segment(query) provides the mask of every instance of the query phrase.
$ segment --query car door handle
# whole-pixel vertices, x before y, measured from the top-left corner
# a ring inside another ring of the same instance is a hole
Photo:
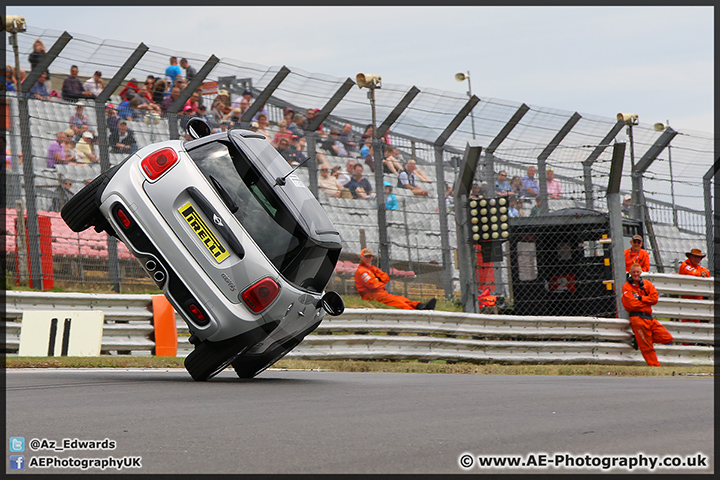
[[[223,239],[227,241],[231,250],[241,259],[243,259],[245,254],[244,248],[227,225],[222,221],[222,217],[214,210],[211,204],[201,192],[195,187],[190,186],[187,190],[190,196],[198,205],[200,209],[213,224],[223,238]]]

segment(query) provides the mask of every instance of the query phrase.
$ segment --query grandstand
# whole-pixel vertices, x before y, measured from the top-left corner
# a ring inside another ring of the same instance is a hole
[[[453,251],[457,243],[454,213],[445,211],[445,199],[439,199],[437,185],[435,140],[466,102],[461,95],[424,89],[392,125],[388,137],[405,159],[415,159],[431,182],[421,186],[430,192],[427,198],[416,197],[409,191],[395,187],[400,209],[386,212],[392,274],[406,285],[418,284],[442,286],[442,268],[449,269],[457,287],[457,264],[442,265],[442,235],[446,235]],[[653,271],[660,267],[674,272],[688,250],[706,246],[706,216],[697,195],[702,177],[712,163],[712,135],[685,131],[673,141],[673,161],[677,174],[668,178],[665,159],[661,158],[646,172],[645,193],[662,264],[657,265],[652,251]],[[73,280],[90,265],[107,271],[107,247],[105,235],[89,231],[78,234],[68,231],[56,212],[48,212],[54,193],[62,178],[72,178],[74,192],[100,173],[100,165],[58,165],[48,169],[45,155],[57,132],[66,128],[75,108],[73,103],[28,99],[32,158],[23,158],[33,163],[37,213],[52,218],[53,254],[64,268],[57,276]],[[587,195],[582,163],[615,123],[615,119],[586,115],[546,160],[553,167],[564,192],[562,199],[548,199],[550,211],[586,206],[589,195],[596,210],[607,212],[605,195],[611,148],[606,148],[592,168],[592,191]],[[528,165],[537,164],[537,158],[571,113],[533,106],[504,142],[491,154],[495,172],[503,168],[510,176],[523,176]],[[336,271],[339,277],[349,278],[362,244],[378,249],[379,236],[376,201],[326,197],[320,192],[317,197],[342,235],[343,255]],[[345,80],[293,70],[266,103],[273,135],[286,107],[291,106],[297,112],[323,105]],[[126,49],[129,56],[135,46],[74,35],[79,40],[97,45],[92,58],[76,57],[82,49],[65,52],[51,67],[54,89],[69,62],[78,64],[85,77],[102,63],[105,73],[124,62],[113,49]],[[473,111],[480,145],[488,145],[520,107],[519,103],[488,98],[480,100]],[[354,89],[339,103],[323,123],[325,129],[350,123],[358,137],[369,122],[370,109],[362,91]],[[212,71],[207,80],[250,79],[255,93],[266,88],[278,70],[224,59]],[[469,119],[464,120],[440,152],[445,183],[454,184],[469,132]],[[23,177],[19,169],[7,172],[7,253],[15,254],[14,231],[15,199],[24,198]],[[141,146],[170,138],[172,115],[156,124],[134,121],[129,124]],[[12,165],[17,166],[21,147],[17,97],[7,96],[11,124],[7,143]],[[167,49],[153,49],[134,68],[127,78],[141,78],[164,68]],[[408,89],[404,86],[384,85],[378,101],[378,119],[384,119]],[[639,156],[653,145],[660,134],[645,126],[635,127],[635,148]],[[43,38],[50,45],[57,36],[56,32],[31,30],[20,39],[21,58],[25,58],[34,38]],[[665,192],[668,182],[675,182],[686,207],[670,203]],[[344,168],[347,159],[322,152],[331,164]],[[97,131],[97,118],[92,108],[87,108],[91,131]],[[308,169],[302,166],[295,174],[309,186]],[[109,153],[110,165],[115,165],[125,157],[121,154]],[[441,232],[440,216],[447,214],[449,232]],[[484,172],[478,170],[475,181],[493,183],[495,178],[484,178]],[[130,262],[126,248],[119,246],[120,262]],[[184,54],[196,65],[204,55]],[[385,174],[384,179],[395,186],[397,177]],[[109,101],[116,105],[121,102],[116,91]],[[216,95],[208,94],[203,101],[209,106]],[[624,172],[630,177],[629,161],[625,162]],[[132,279],[142,285],[142,272]],[[626,141],[621,132],[615,140]],[[125,274],[132,269],[123,263]]]

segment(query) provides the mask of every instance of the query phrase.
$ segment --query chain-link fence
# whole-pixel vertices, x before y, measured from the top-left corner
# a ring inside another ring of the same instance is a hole
[[[615,118],[567,112],[491,98],[468,98],[458,94],[385,83],[374,92],[378,131],[395,150],[391,154],[402,168],[411,159],[417,161],[419,196],[398,184],[398,174],[384,173],[381,180],[391,185],[398,209],[379,209],[377,200],[328,196],[317,189],[318,164],[344,169],[349,158],[366,166],[364,173],[376,191],[376,179],[361,151],[371,119],[371,104],[364,89],[357,89],[350,80],[283,67],[268,67],[159,47],[148,47],[135,59],[139,47],[130,43],[97,39],[75,33],[50,64],[49,90],[60,92],[71,66],[78,65],[82,81],[100,69],[104,79],[120,80],[106,102],[118,107],[122,100],[118,95],[130,82],[141,85],[149,74],[162,79],[170,56],[185,57],[204,77],[202,101],[210,110],[222,89],[230,91],[230,109],[239,106],[245,88],[264,101],[269,137],[275,138],[288,111],[325,115],[319,131],[300,130],[308,144],[300,143],[301,154],[314,159],[296,171],[318,197],[341,234],[344,249],[332,288],[353,291],[352,275],[363,245],[387,253],[387,265],[393,278],[392,291],[415,297],[451,295],[459,290],[459,263],[473,260],[456,254],[457,244],[470,240],[456,238],[455,210],[466,205],[453,205],[452,199],[468,141],[484,146],[481,164],[473,180],[486,196],[493,196],[499,172],[507,173],[507,182],[526,176],[529,165],[537,168],[541,205],[529,197],[518,202],[519,218],[511,221],[514,231],[546,227],[530,213],[536,205],[539,218],[550,218],[567,208],[582,209],[592,225],[585,232],[563,233],[558,224],[550,237],[572,236],[570,257],[578,262],[553,266],[548,256],[559,256],[557,244],[535,243],[539,272],[547,272],[529,281],[518,265],[527,242],[512,240],[505,243],[503,261],[492,265],[494,292],[516,302],[521,282],[540,282],[519,296],[536,296],[527,302],[553,302],[551,280],[567,268],[578,269],[605,257],[597,243],[604,228],[594,222],[608,211],[606,193],[613,142],[629,142],[623,169],[622,195],[629,195],[628,216],[642,221],[653,270],[675,271],[691,247],[712,250],[711,220],[712,190],[704,180],[713,165],[713,138],[709,133],[662,131],[646,124],[620,125]],[[8,274],[11,283],[23,280],[23,255],[16,256],[16,201],[35,202],[32,211],[51,220],[52,279],[82,288],[111,281],[106,238],[89,230],[78,234],[68,231],[57,213],[69,194],[78,191],[86,181],[123,159],[101,135],[109,136],[105,106],[86,99],[87,129],[93,133],[91,150],[99,161],[48,164],[49,150],[61,132],[73,127],[70,118],[78,112],[77,103],[54,97],[50,100],[22,99],[7,93],[6,193]],[[183,104],[159,118],[136,109],[127,123],[139,146],[182,136]],[[153,288],[121,244],[117,259],[122,291]],[[30,28],[18,37],[20,67],[30,71],[27,58],[37,37],[50,46],[64,38],[62,32]],[[345,152],[332,150],[331,129],[347,126],[355,148]],[[575,292],[585,292],[584,285],[599,273],[575,273]],[[675,132],[671,144],[657,146],[667,132]],[[43,246],[30,228],[26,243]],[[549,174],[561,191],[555,199],[557,187],[546,188]],[[83,141],[82,132],[72,131],[76,146]],[[33,198],[27,198],[26,182],[31,179]],[[634,175],[638,164],[645,167],[639,179]],[[13,58],[13,48],[7,46],[7,58]],[[385,155],[375,152],[375,164]],[[379,224],[379,217],[386,218],[386,228]],[[23,170],[29,161],[33,169]]]

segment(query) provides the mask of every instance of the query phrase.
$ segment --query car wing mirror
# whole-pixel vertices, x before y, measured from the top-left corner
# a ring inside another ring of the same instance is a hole
[[[198,139],[207,136],[211,134],[211,129],[207,122],[203,119],[196,117],[192,117],[188,122],[186,129],[189,135],[195,139]]]
[[[329,291],[324,294],[322,298],[322,306],[325,311],[329,314],[333,316],[337,316],[343,313],[345,308],[344,302],[342,298],[337,292],[333,291]]]

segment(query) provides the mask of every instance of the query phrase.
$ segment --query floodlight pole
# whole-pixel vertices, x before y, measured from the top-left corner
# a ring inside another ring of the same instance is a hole
[[[390,272],[389,251],[389,242],[387,234],[386,221],[386,209],[384,192],[383,169],[382,165],[383,151],[377,133],[377,128],[375,94],[376,85],[373,81],[366,86],[369,88],[368,96],[371,105],[372,125],[372,137],[374,164],[375,171],[374,171],[378,220],[379,248],[379,268],[386,272]]]

